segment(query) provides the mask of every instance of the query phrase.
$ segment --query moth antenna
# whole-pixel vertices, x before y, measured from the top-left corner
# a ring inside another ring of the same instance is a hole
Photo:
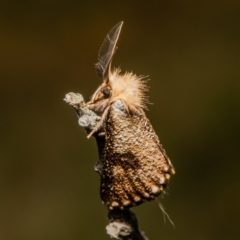
[[[98,122],[94,128],[87,137],[88,139],[101,127],[107,116],[109,108],[111,107],[109,105],[104,111],[99,122]]]
[[[113,56],[116,50],[116,45],[119,38],[119,37],[123,23],[123,21],[122,21],[118,23],[108,32],[108,33],[101,46],[98,55],[98,61],[95,65],[95,68],[98,76],[102,78],[105,82],[108,82],[109,79],[108,78],[110,71],[110,67]]]

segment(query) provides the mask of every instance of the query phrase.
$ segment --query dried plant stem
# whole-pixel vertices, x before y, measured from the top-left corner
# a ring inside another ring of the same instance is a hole
[[[106,227],[107,234],[111,237],[116,239],[129,240],[149,240],[141,231],[139,231],[137,219],[135,214],[129,209],[124,210],[116,209],[112,210],[108,209],[108,215],[109,223]],[[94,129],[99,122],[101,118],[95,113],[89,109],[84,105],[84,100],[81,94],[75,93],[67,93],[64,99],[67,103],[73,107],[77,114],[78,118],[79,125],[85,129],[89,133]],[[95,165],[95,170],[101,175],[102,164],[103,150],[105,143],[104,130],[104,126],[97,130],[93,135],[95,138],[97,143],[99,156],[99,161]]]

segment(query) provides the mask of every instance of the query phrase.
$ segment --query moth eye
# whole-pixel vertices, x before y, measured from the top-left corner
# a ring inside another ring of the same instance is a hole
[[[110,96],[110,89],[108,88],[104,88],[106,89],[102,89],[104,90],[102,91],[104,95],[106,98]]]

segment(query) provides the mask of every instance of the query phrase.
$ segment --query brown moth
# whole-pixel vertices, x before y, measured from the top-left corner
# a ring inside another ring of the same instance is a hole
[[[101,177],[101,187],[100,192],[103,203],[110,209],[117,208],[128,208],[153,199],[163,192],[167,185],[171,176],[175,171],[150,122],[144,112],[146,101],[145,91],[147,90],[146,82],[143,77],[127,72],[122,75],[119,68],[111,70],[111,62],[116,49],[116,46],[123,23],[119,22],[110,31],[106,37],[100,49],[98,56],[98,62],[95,66],[97,73],[103,80],[103,82],[94,93],[90,101],[86,104],[90,109],[101,113],[101,119],[96,127],[88,136],[89,137],[95,132],[105,123],[105,144],[103,154]]]

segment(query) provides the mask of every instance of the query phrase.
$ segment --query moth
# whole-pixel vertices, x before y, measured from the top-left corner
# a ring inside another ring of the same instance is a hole
[[[170,178],[175,172],[174,168],[169,159],[144,111],[147,102],[145,93],[147,89],[146,81],[144,77],[135,75],[131,72],[127,72],[122,74],[120,68],[111,69],[111,63],[116,49],[116,45],[122,28],[123,22],[118,22],[110,31],[103,42],[99,51],[97,64],[95,64],[96,72],[104,80],[97,89],[86,106],[91,109],[101,114],[101,119],[88,137],[93,135],[105,123],[105,143],[103,153],[100,194],[103,202],[109,209],[119,208],[123,209],[138,205],[145,201],[150,201],[162,193],[168,184]]]

